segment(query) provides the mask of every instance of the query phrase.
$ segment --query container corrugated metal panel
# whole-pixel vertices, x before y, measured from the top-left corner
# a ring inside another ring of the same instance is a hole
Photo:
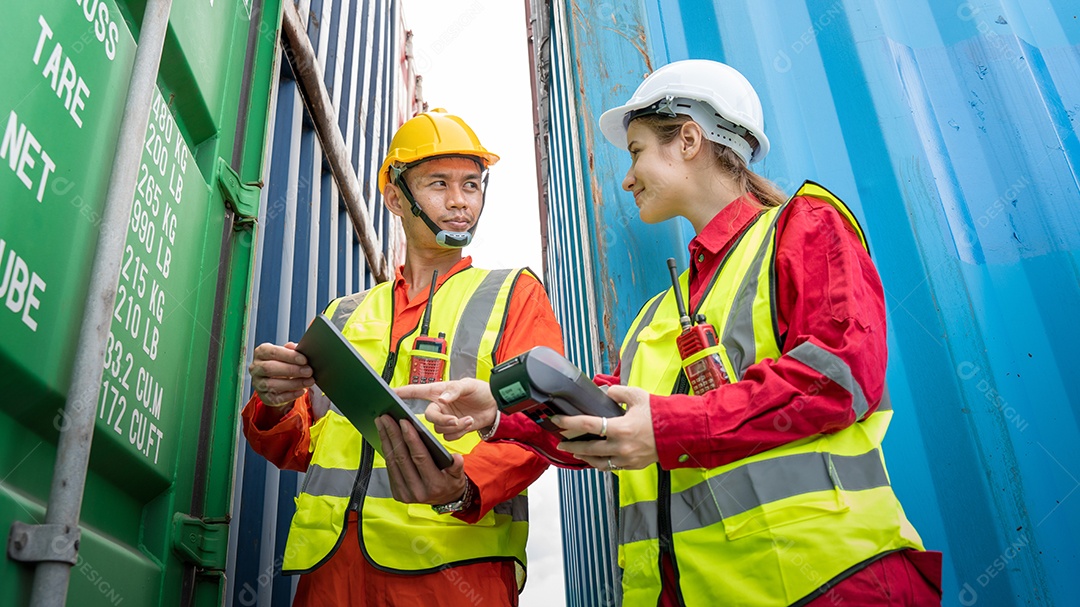
[[[597,273],[586,287],[599,294],[594,306],[585,298],[559,301],[561,309],[588,309],[603,329],[590,346],[605,345],[610,359],[641,301],[668,284],[661,261],[670,255],[682,260],[692,232],[688,224],[642,225],[630,197],[618,188],[630,159],[603,139],[595,126],[601,111],[625,100],[650,70],[676,59],[707,58],[728,62],[743,72],[761,93],[773,153],[757,169],[790,192],[805,178],[827,185],[850,205],[867,230],[885,288],[889,317],[889,383],[896,414],[886,444],[894,488],[929,548],[944,551],[945,605],[1075,604],[1070,572],[1080,566],[1080,503],[1074,494],[1080,483],[1080,384],[1070,378],[1080,359],[1075,350],[1080,331],[1069,315],[1080,307],[1080,208],[1078,118],[1080,111],[1080,25],[1075,4],[1059,0],[969,2],[832,0],[795,2],[668,0],[622,4],[596,1],[554,4],[574,19],[553,21],[553,54],[563,48],[565,70],[552,69],[551,97],[568,90],[579,119],[552,127],[549,230],[565,229],[572,209],[585,209],[574,228],[595,238],[588,244]],[[553,294],[584,279],[551,261],[567,254],[551,241],[547,256]],[[607,579],[599,576],[568,590],[574,605],[599,605],[588,596]],[[567,571],[589,559],[588,551],[567,541]],[[558,153],[573,167],[566,185],[555,176]]]
[[[596,314],[596,270],[592,236],[588,230],[590,210],[585,192],[588,167],[581,166],[579,111],[573,91],[573,58],[568,39],[554,39],[551,48],[552,85],[549,100],[549,121],[553,143],[548,158],[546,194],[549,199],[545,259],[545,271],[551,302],[562,328],[567,357],[587,373],[594,374],[607,367],[604,349],[595,347],[602,339]],[[578,557],[563,561],[568,602],[579,592],[589,597],[587,604],[604,604],[619,583],[618,569],[607,555],[614,549],[615,515],[611,507],[612,481],[610,475],[596,471],[576,472],[559,471],[562,510],[564,552]],[[551,16],[556,28],[565,28],[567,14],[560,2],[552,6]]]
[[[298,341],[311,319],[336,297],[372,287],[377,281],[366,260],[288,61],[283,61],[271,118],[271,147],[268,153],[268,176],[260,215],[251,329],[248,343],[249,357],[256,343]],[[310,6],[299,6],[301,16],[307,15],[307,33],[314,47],[327,89],[369,213],[392,269],[404,255],[400,221],[384,209],[377,191],[377,172],[391,135],[411,114],[415,98],[415,73],[408,53],[400,5],[397,0],[362,2],[358,0],[311,0]],[[280,575],[284,547],[302,474],[278,470],[250,449],[242,435],[237,436],[243,447],[239,456],[234,511],[237,517],[231,539],[227,605],[290,605],[296,578]]]
[[[121,115],[134,108],[128,96],[139,29],[143,29],[146,1],[45,2],[6,4],[0,26],[0,52],[9,59],[0,67],[0,130],[5,134],[0,149],[0,295],[8,295],[0,324],[0,379],[8,391],[0,410],[0,529],[9,530],[14,522],[37,525],[60,508],[51,491],[59,439],[77,412],[89,409],[94,427],[87,471],[78,461],[63,476],[66,488],[85,485],[77,511],[81,540],[69,544],[75,554],[67,596],[77,605],[214,605],[225,587],[211,542],[204,546],[203,575],[195,576],[195,558],[182,555],[175,545],[190,537],[173,526],[178,517],[189,515],[224,536],[232,468],[209,463],[233,460],[235,413],[215,407],[219,399],[232,403],[239,388],[233,373],[241,357],[245,297],[228,292],[231,285],[246,293],[251,264],[244,226],[231,223],[250,201],[244,196],[227,204],[228,183],[259,182],[275,40],[258,37],[265,13],[276,16],[279,3],[254,1],[269,10],[252,12],[252,2],[172,3],[171,12],[154,13],[170,20],[157,73],[149,72],[152,93],[148,124],[133,136],[138,184],[126,183],[134,198],[114,201],[132,210],[117,226],[105,225],[106,192],[120,147]],[[107,270],[92,278],[93,258],[122,240],[123,252],[115,301],[104,342],[104,368],[92,342],[78,346],[85,309],[101,304],[102,291],[89,294],[91,278],[107,283],[117,278]],[[0,605],[28,603],[35,564],[16,561],[11,550],[0,564]],[[72,383],[101,373],[97,399],[78,403]],[[91,434],[75,432],[73,443],[89,446]],[[102,232],[120,237],[99,241]]]

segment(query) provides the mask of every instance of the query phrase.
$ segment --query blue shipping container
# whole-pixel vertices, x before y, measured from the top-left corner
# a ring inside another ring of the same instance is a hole
[[[693,232],[688,223],[641,224],[630,196],[619,188],[630,157],[605,141],[596,126],[601,111],[625,101],[648,72],[673,60],[703,58],[727,62],[744,73],[761,94],[773,152],[756,169],[791,192],[806,178],[825,184],[849,204],[865,227],[885,288],[889,319],[889,385],[896,414],[886,442],[892,484],[929,549],[944,551],[945,605],[1075,605],[1069,571],[1080,569],[1080,423],[1080,384],[1067,378],[1080,361],[1072,345],[1080,341],[1080,330],[1070,317],[1080,306],[1080,198],[1078,120],[1080,109],[1080,21],[1075,3],[1058,0],[957,2],[837,0],[707,2],[695,0],[620,3],[588,1],[531,4],[533,15],[542,15],[536,47],[539,100],[547,205],[546,277],[575,362],[598,371],[613,368],[621,339],[642,301],[669,284],[661,261],[670,255],[682,260]],[[604,505],[596,491],[575,489],[571,474],[563,473],[569,605],[611,605],[612,574],[594,564],[598,552],[611,563],[610,540],[585,523]]]
[[[248,365],[256,343],[298,341],[309,321],[336,297],[366,289],[384,280],[404,255],[400,222],[385,209],[376,188],[376,175],[390,137],[404,121],[423,109],[415,94],[415,78],[399,1],[312,0],[300,3],[296,12],[305,23],[306,36],[318,62],[317,70],[337,118],[337,128],[369,218],[367,228],[377,236],[375,263],[366,255],[358,234],[363,228],[353,225],[326,150],[331,146],[318,137],[313,112],[307,100],[317,96],[306,88],[297,59],[280,58],[281,72],[271,102],[266,182],[258,219],[257,248],[247,355]],[[292,471],[280,471],[252,450],[238,430],[238,458],[227,576],[226,605],[290,606],[297,577],[280,575],[284,546],[303,475]],[[246,378],[244,395],[250,395],[250,377]]]

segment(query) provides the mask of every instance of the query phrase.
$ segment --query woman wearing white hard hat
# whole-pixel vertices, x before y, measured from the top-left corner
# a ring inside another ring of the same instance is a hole
[[[554,420],[565,429],[607,436],[605,441],[559,442],[523,416],[497,417],[490,396],[472,383],[436,388],[429,416],[440,431],[484,428],[499,421],[491,440],[510,439],[529,444],[566,468],[567,453],[598,469],[616,471],[619,477],[619,563],[623,570],[623,605],[940,605],[941,553],[927,552],[892,491],[880,446],[893,412],[885,396],[886,314],[881,283],[867,250],[865,236],[849,209],[825,188],[808,181],[791,197],[747,167],[769,153],[759,98],[750,83],[734,68],[714,61],[690,60],[667,64],[649,76],[626,104],[603,113],[599,126],[608,140],[630,152],[631,165],[623,182],[647,224],[684,216],[695,228],[688,271],[679,278],[680,287],[656,295],[643,306],[624,341],[617,376],[597,378],[610,385],[608,396],[627,405],[626,415],[608,420],[585,415]]]

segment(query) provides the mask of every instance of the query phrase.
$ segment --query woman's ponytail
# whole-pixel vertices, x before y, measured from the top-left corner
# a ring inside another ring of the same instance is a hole
[[[718,164],[731,175],[739,191],[749,192],[753,194],[764,207],[778,207],[786,201],[787,197],[778,186],[766,178],[750,170],[743,159],[730,148],[721,145],[715,142],[709,141]]]

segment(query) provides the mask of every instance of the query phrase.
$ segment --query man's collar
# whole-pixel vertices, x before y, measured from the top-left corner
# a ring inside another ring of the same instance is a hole
[[[448,278],[472,265],[472,260],[471,256],[463,256],[448,272],[439,276],[437,283],[437,288]],[[407,284],[403,273],[404,265],[401,265],[396,268],[394,288],[403,287]]]

